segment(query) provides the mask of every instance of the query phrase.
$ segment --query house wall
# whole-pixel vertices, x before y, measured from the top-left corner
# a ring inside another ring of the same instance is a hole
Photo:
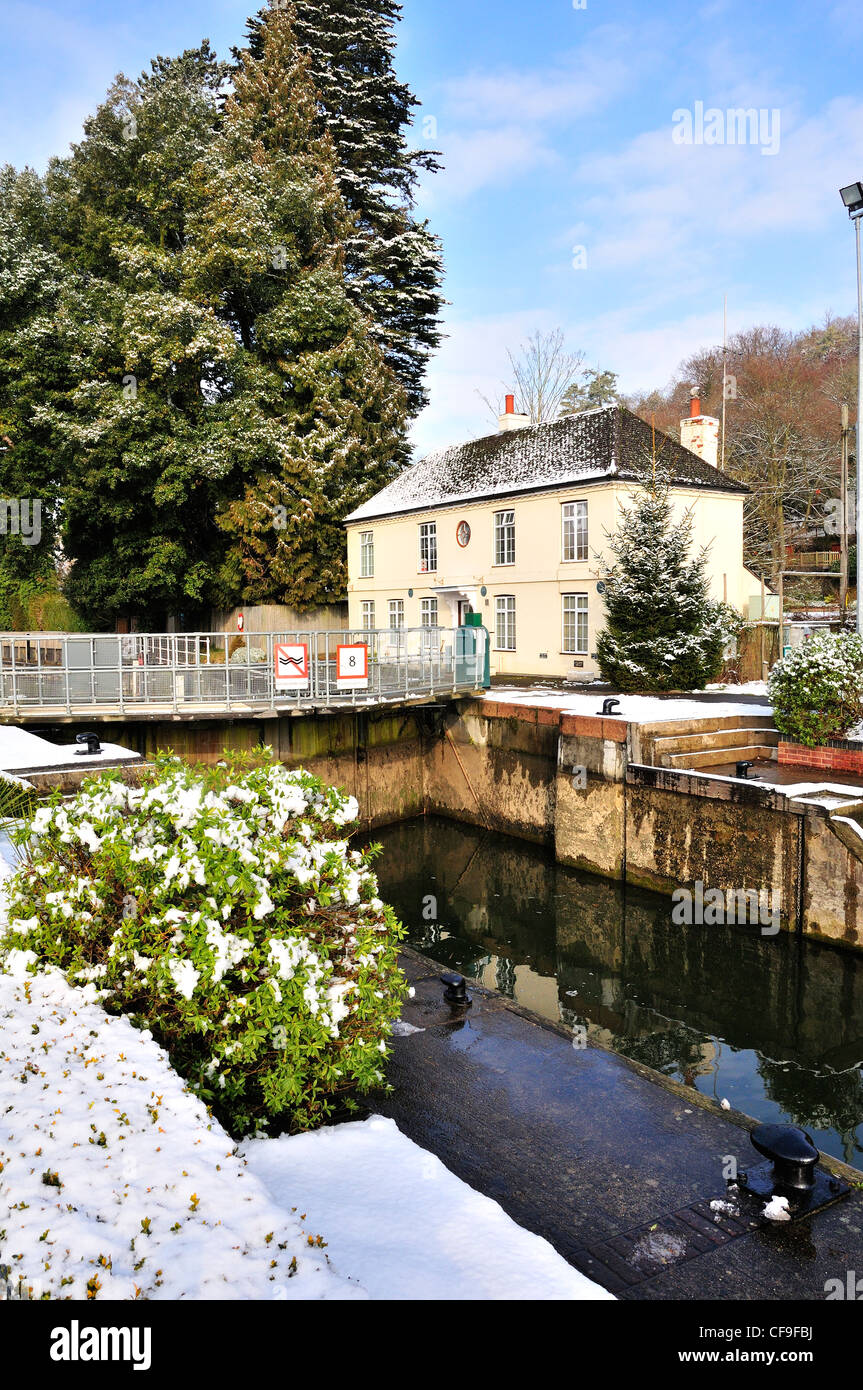
[[[604,605],[596,587],[607,533],[616,529],[620,503],[627,504],[632,494],[632,485],[604,482],[445,507],[348,525],[349,606],[351,627],[363,625],[363,601],[375,601],[374,626],[389,627],[389,600],[403,600],[406,627],[421,625],[421,599],[438,597],[438,623],[449,628],[458,621],[458,598],[468,599],[492,634],[492,673],[499,675],[580,676],[587,680],[598,674],[595,658],[596,639],[604,619]],[[712,595],[742,608],[750,589],[743,567],[743,497],[678,488],[671,494],[676,515],[693,508],[693,549],[710,544],[708,566]],[[562,595],[580,592],[588,597],[588,639],[586,652],[573,655],[562,651]],[[562,504],[587,501],[588,560],[562,561]],[[516,556],[514,565],[494,565],[494,513],[507,508],[515,512]],[[496,597],[506,595],[515,597],[516,633],[514,652],[496,648]],[[420,571],[419,525],[428,520],[437,524],[438,568],[434,575]],[[361,578],[361,535],[366,530],[374,535],[374,577]],[[472,532],[467,547],[459,546],[455,533],[461,520],[468,521]]]

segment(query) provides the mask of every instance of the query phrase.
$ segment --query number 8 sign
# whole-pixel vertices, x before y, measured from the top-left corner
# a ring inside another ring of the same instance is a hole
[[[368,688],[368,647],[364,644],[347,644],[337,646],[336,675],[337,690]]]

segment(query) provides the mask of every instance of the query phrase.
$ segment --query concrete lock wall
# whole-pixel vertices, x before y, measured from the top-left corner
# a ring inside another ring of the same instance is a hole
[[[286,766],[302,766],[357,797],[363,826],[369,828],[432,812],[552,847],[557,861],[603,877],[671,895],[677,887],[766,890],[779,908],[782,927],[845,945],[863,946],[863,833],[832,819],[825,806],[789,798],[770,788],[640,763],[643,737],[636,726],[611,718],[573,716],[557,710],[469,698],[444,705],[264,717],[103,722],[103,736],[149,756],[167,747],[194,761],[217,762],[227,748],[251,751],[268,743]]]
[[[770,789],[668,769],[633,765],[632,753],[640,750],[638,730],[614,719],[591,718],[486,700],[461,702],[447,718],[447,731],[425,753],[425,809],[553,845],[558,862],[669,895],[682,886],[692,889],[697,882],[725,893],[745,889],[766,890],[783,928],[846,945],[863,946],[863,861],[839,838],[826,807],[799,802]]]

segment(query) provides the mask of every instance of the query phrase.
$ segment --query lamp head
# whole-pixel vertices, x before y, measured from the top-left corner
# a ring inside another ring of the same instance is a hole
[[[840,191],[840,195],[851,217],[860,216],[863,212],[863,183],[857,182],[844,187]]]

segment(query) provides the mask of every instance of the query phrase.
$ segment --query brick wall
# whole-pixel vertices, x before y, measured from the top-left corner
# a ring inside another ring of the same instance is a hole
[[[810,748],[795,742],[780,741],[778,748],[778,763],[788,765],[799,765],[840,772],[863,773],[863,745],[839,740],[835,740],[828,744]]]

